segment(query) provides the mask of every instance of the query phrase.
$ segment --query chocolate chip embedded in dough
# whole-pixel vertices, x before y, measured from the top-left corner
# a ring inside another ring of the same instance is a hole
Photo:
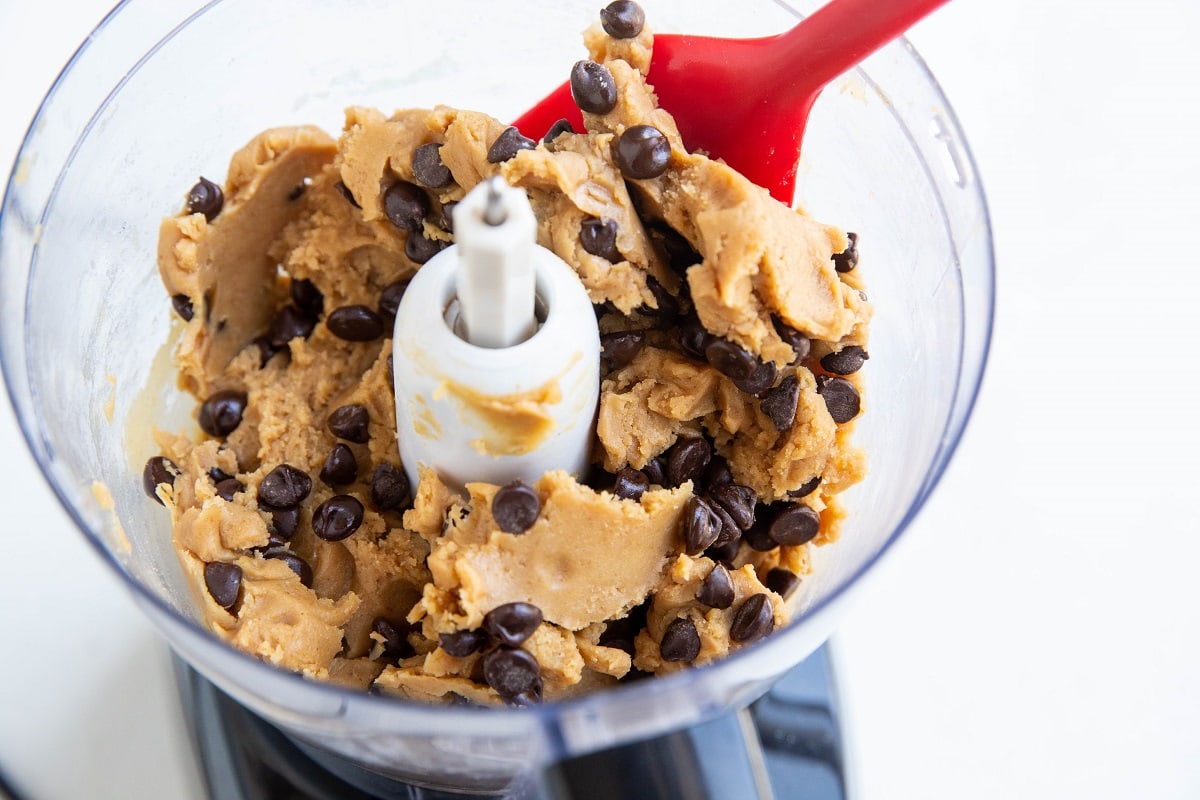
[[[759,403],[760,410],[768,417],[777,431],[784,432],[790,430],[794,423],[797,411],[800,393],[799,380],[793,375],[789,375],[776,387],[767,391],[762,396]]]
[[[718,454],[714,453],[706,470],[703,479],[704,484],[710,491],[715,488],[731,483],[733,479],[726,459]]]
[[[204,582],[209,593],[217,604],[228,610],[232,611],[239,599],[243,574],[240,567],[232,563],[210,562],[204,566]]]
[[[812,493],[819,485],[821,481],[821,476],[817,475],[796,489],[789,491],[788,496],[794,499],[802,498]]]
[[[236,430],[242,421],[247,402],[247,394],[234,390],[223,390],[215,393],[206,399],[199,409],[198,424],[205,433],[215,437],[224,437]]]
[[[705,551],[704,555],[712,561],[722,563],[731,566],[740,551],[741,537],[739,539],[721,544],[712,546]]]
[[[543,686],[540,667],[535,657],[527,651],[520,649],[501,647],[487,654],[483,660],[483,672],[485,681],[507,702],[519,705],[529,705],[541,702]]]
[[[768,532],[771,539],[780,545],[795,546],[805,544],[816,537],[820,529],[820,518],[818,513],[806,505],[797,503],[786,507],[774,514],[768,525]]]
[[[441,240],[428,238],[422,232],[411,232],[405,242],[404,252],[407,257],[416,264],[422,265],[426,263],[434,256],[447,247],[448,243]]]
[[[750,487],[738,484],[730,483],[712,488],[709,490],[710,499],[726,510],[734,520],[739,529],[743,531],[749,530],[753,526],[755,519],[755,511],[758,500],[756,492]]]
[[[647,305],[640,306],[638,310],[645,315],[665,319],[672,319],[678,316],[680,312],[679,301],[654,277],[649,274],[646,278],[646,286],[655,299],[656,307],[652,308]]]
[[[373,341],[383,334],[384,327],[382,319],[376,312],[364,305],[350,305],[337,308],[327,316],[325,323],[327,328],[336,336],[346,341],[359,342]]]
[[[333,486],[347,485],[354,482],[358,475],[358,464],[353,452],[347,445],[338,442],[330,452],[325,461],[319,474],[320,479],[328,485]]]
[[[682,530],[686,554],[695,556],[702,553],[717,540],[722,526],[721,520],[706,500],[694,495],[685,505],[682,521]]]
[[[211,481],[215,484],[219,483],[224,480],[234,477],[218,467],[213,467],[208,470],[207,474]]]
[[[702,325],[697,318],[692,317],[685,320],[676,331],[676,340],[682,352],[689,357],[704,362],[708,361],[704,350],[715,339]]]
[[[756,509],[756,524],[743,533],[742,541],[754,550],[760,552],[768,552],[778,547],[778,543],[770,536],[769,527],[772,509]]]
[[[748,379],[753,376],[759,362],[752,354],[734,343],[726,339],[714,337],[712,341],[705,347],[705,354],[709,364],[723,374],[735,381]]]
[[[430,200],[425,191],[415,184],[405,181],[397,181],[389,186],[383,193],[383,203],[385,214],[397,228],[408,231],[420,231],[423,222],[430,212]]]
[[[295,306],[313,318],[317,317],[324,311],[324,297],[320,290],[308,279],[292,280],[290,287],[290,295]]]
[[[616,140],[613,151],[614,163],[625,177],[636,180],[656,178],[665,172],[669,164],[671,153],[670,143],[661,131],[651,125],[635,125],[625,130]]]
[[[541,500],[535,490],[527,484],[518,480],[501,488],[495,493],[491,506],[492,515],[501,530],[508,533],[519,534],[529,529],[536,521],[541,509]]]
[[[616,0],[600,11],[601,24],[604,30],[612,37],[618,39],[627,39],[637,37],[643,29],[645,20],[644,12],[639,5],[631,0]]]
[[[171,297],[171,303],[174,310],[184,321],[191,321],[194,316],[194,310],[192,301],[186,294],[176,294]]]
[[[372,475],[370,489],[371,505],[378,511],[385,511],[407,507],[412,500],[411,487],[407,476],[404,471],[386,462],[377,465]]]
[[[270,533],[276,538],[282,541],[288,541],[294,536],[299,524],[300,516],[300,509],[297,505],[287,509],[274,509],[269,507],[265,509],[270,515],[271,521],[269,525]]]
[[[783,567],[775,567],[768,572],[764,585],[785,600],[793,594],[800,584],[800,578],[793,572]]]
[[[698,436],[682,437],[667,450],[665,455],[666,477],[671,487],[678,486],[689,480],[696,481],[704,472],[712,457],[712,449],[707,440]]]
[[[670,623],[664,633],[660,645],[660,653],[664,661],[673,662],[692,662],[699,655],[701,644],[699,636],[694,623],[689,617],[679,617]]]
[[[505,162],[512,158],[521,150],[531,150],[536,148],[536,142],[522,135],[515,126],[510,126],[504,130],[490,146],[487,155],[487,161],[494,164]]]
[[[735,386],[742,391],[753,396],[758,396],[772,387],[777,377],[778,371],[774,363],[769,361],[758,363],[750,377],[743,380],[733,380]]]
[[[600,357],[611,371],[619,369],[629,364],[643,348],[645,340],[645,334],[641,331],[623,331],[601,335],[600,340]]]
[[[186,203],[188,214],[202,213],[207,221],[211,223],[218,215],[223,208],[224,196],[220,186],[206,178],[200,177],[198,182],[189,190]]]
[[[573,100],[579,108],[585,112],[597,114],[606,114],[614,109],[617,101],[617,88],[611,72],[604,66],[592,60],[582,60],[573,65],[570,75],[570,87]]]
[[[272,509],[286,509],[295,507],[311,494],[312,482],[308,474],[294,466],[284,463],[275,467],[263,478],[258,487],[258,502]]]
[[[772,317],[773,324],[777,333],[784,342],[793,348],[794,353],[793,364],[797,363],[808,357],[811,350],[811,339],[785,323],[779,317]]]
[[[372,631],[383,639],[383,656],[392,659],[403,659],[415,655],[415,651],[407,637],[412,628],[407,622],[399,623],[381,617],[375,619],[372,624]]]
[[[542,139],[543,143],[550,145],[560,136],[564,134],[574,134],[575,132],[569,120],[564,117],[555,122],[550,128]]]
[[[746,643],[760,638],[772,632],[774,628],[774,620],[773,607],[770,596],[764,593],[759,593],[752,596],[742,603],[735,612],[730,628],[730,638],[735,642]]]
[[[489,642],[488,634],[481,629],[473,629],[439,634],[439,643],[443,650],[450,655],[459,658],[464,658],[485,648]]]
[[[643,467],[641,471],[646,474],[652,485],[666,486],[665,470],[664,463],[662,458],[657,457],[647,462]]]
[[[327,419],[327,428],[337,437],[352,442],[362,444],[369,441],[369,414],[366,408],[359,404],[348,404],[335,409]]]
[[[650,482],[648,477],[643,472],[625,466],[617,472],[612,491],[614,495],[620,498],[637,501],[649,487]]]
[[[836,272],[843,273],[851,271],[857,266],[859,258],[857,247],[858,235],[853,232],[848,232],[849,246],[841,253],[833,255],[832,259],[834,263]]]
[[[697,594],[697,601],[712,608],[723,609],[728,608],[733,604],[735,597],[735,592],[731,577],[727,568],[720,564],[716,564],[702,582]]]
[[[838,351],[827,354],[820,359],[821,368],[826,371],[838,375],[847,375],[858,371],[869,358],[868,354],[862,347],[855,345],[849,345]]]
[[[343,181],[338,180],[335,185],[335,189],[356,209],[361,209],[361,206],[350,190]]]
[[[384,321],[386,326],[393,326],[401,302],[409,284],[409,280],[405,279],[393,283],[384,288],[380,295],[378,306],[378,313]]]
[[[299,577],[301,584],[310,589],[313,581],[313,574],[311,566],[302,558],[285,547],[273,547],[263,551],[263,557],[269,559],[277,559],[282,561]]]
[[[450,233],[453,233],[453,212],[459,201],[451,201],[443,204],[441,208],[439,220],[440,227]]]
[[[682,274],[690,267],[703,261],[702,257],[685,237],[665,222],[659,221],[651,221],[644,226],[649,239],[661,249],[666,257],[671,268],[678,273]]]
[[[232,501],[235,495],[243,491],[246,487],[242,483],[235,478],[231,477],[217,482],[215,486],[216,495],[227,501]]]
[[[340,541],[350,536],[361,526],[365,509],[358,499],[349,495],[337,495],[321,503],[313,514],[312,525],[314,534],[323,540],[333,542]]]
[[[153,456],[146,462],[143,472],[143,487],[146,494],[160,504],[165,505],[156,492],[156,487],[161,484],[173,485],[174,478],[180,474],[179,468],[168,458],[161,456]]]
[[[411,165],[415,179],[421,184],[430,188],[443,188],[450,185],[453,181],[453,175],[443,162],[440,155],[441,144],[435,142],[431,142],[420,146],[414,150]]]
[[[265,336],[266,343],[276,351],[287,346],[290,341],[295,338],[307,338],[312,332],[316,323],[316,317],[300,309],[293,305],[289,304],[280,309],[271,323]]]
[[[485,615],[483,622],[484,629],[501,644],[516,647],[528,639],[536,630],[543,620],[543,613],[537,606],[524,602],[510,602],[497,607]]]
[[[817,381],[817,391],[824,399],[828,412],[835,422],[841,424],[849,421],[858,415],[861,407],[861,399],[857,389],[846,379],[839,377],[818,376]]]
[[[606,218],[600,219],[593,217],[588,217],[581,223],[580,240],[583,249],[590,254],[603,258],[613,263],[617,263],[623,260],[621,255],[616,246],[617,232],[617,224],[614,220]]]

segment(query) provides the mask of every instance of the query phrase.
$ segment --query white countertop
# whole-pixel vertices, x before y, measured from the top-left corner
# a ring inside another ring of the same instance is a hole
[[[1192,0],[1073,4],[1026,0],[957,0],[917,27],[911,38],[937,75],[968,134],[991,205],[998,266],[998,309],[991,361],[974,420],[944,481],[908,536],[861,599],[836,637],[861,800],[927,799],[1200,798],[1200,524],[1192,500],[1200,483],[1196,353],[1200,260],[1185,244],[1200,219],[1200,48],[1200,6]],[[0,766],[31,799],[199,797],[198,780],[181,730],[166,649],[59,508],[24,447],[7,401],[0,401],[0,531]],[[57,71],[106,11],[107,0],[43,0],[0,6],[0,159],[5,175],[27,124]]]

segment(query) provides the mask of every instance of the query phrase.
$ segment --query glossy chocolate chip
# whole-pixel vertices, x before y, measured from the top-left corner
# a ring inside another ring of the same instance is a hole
[[[383,655],[387,658],[395,660],[407,658],[415,655],[415,651],[408,639],[408,634],[411,630],[411,626],[406,622],[397,623],[381,617],[375,619],[372,624],[372,631],[382,639]]]
[[[525,650],[502,647],[488,653],[483,660],[483,672],[485,681],[507,702],[519,705],[529,705],[541,702],[543,684],[539,665],[534,656]]]
[[[617,263],[624,260],[616,247],[617,231],[617,223],[611,219],[600,219],[593,217],[588,217],[581,224],[580,240],[583,248],[588,253],[603,258],[613,263]]]
[[[349,495],[336,495],[321,503],[313,514],[312,527],[316,536],[326,541],[340,541],[350,536],[361,526],[365,509],[358,499]]]
[[[714,337],[705,349],[706,358],[711,365],[720,372],[735,381],[748,379],[752,377],[759,363],[757,359],[752,354],[736,344],[726,339]]]
[[[453,175],[443,162],[440,153],[441,145],[435,142],[431,142],[420,146],[414,150],[412,161],[412,171],[417,182],[429,188],[442,188],[450,185],[453,181]]]
[[[780,545],[795,546],[805,544],[816,537],[820,529],[820,518],[818,513],[808,506],[798,503],[785,507],[773,515],[767,528],[771,539]]]
[[[264,558],[281,560],[298,576],[302,585],[311,589],[313,579],[313,574],[311,566],[304,559],[285,547],[270,547],[262,553]]]
[[[645,20],[644,12],[639,5],[631,0],[616,0],[600,11],[601,24],[604,30],[612,37],[618,39],[627,39],[636,37],[641,33]]]
[[[464,658],[485,648],[489,643],[489,638],[486,632],[481,629],[473,629],[439,634],[439,643],[443,650],[450,655],[459,658]]]
[[[178,467],[168,458],[161,456],[153,456],[146,462],[143,472],[143,487],[146,494],[160,504],[164,504],[161,498],[156,494],[156,487],[160,484],[166,484],[172,486],[175,477],[180,474]]]
[[[625,466],[617,472],[613,488],[613,494],[622,499],[639,500],[644,492],[649,488],[650,483],[649,479],[643,472]]]
[[[643,467],[641,471],[646,474],[652,485],[666,486],[666,481],[664,464],[662,458],[654,458],[647,462]]]
[[[232,501],[235,495],[243,491],[246,487],[242,483],[235,478],[230,477],[220,481],[215,484],[216,495],[227,501]]]
[[[623,331],[605,334],[600,337],[600,356],[608,369],[613,370],[619,369],[629,364],[643,348],[645,340],[645,334],[641,331]]]
[[[383,193],[383,202],[385,214],[397,228],[408,231],[420,231],[425,218],[430,214],[430,201],[428,195],[417,185],[404,181],[396,181]]]
[[[714,453],[706,470],[703,479],[704,484],[711,490],[732,482],[733,478],[729,468],[728,463],[724,457]]]
[[[768,417],[776,430],[782,432],[789,431],[794,423],[797,411],[800,393],[799,379],[792,374],[781,380],[780,385],[763,393],[759,403],[760,410]]]
[[[769,529],[770,523],[771,509],[761,508],[756,511],[756,524],[743,533],[742,541],[754,550],[760,552],[768,552],[777,548],[778,544],[770,535]]]
[[[359,404],[348,404],[335,409],[327,419],[327,426],[330,432],[337,437],[352,442],[362,444],[369,441],[369,414],[366,408]]]
[[[662,250],[673,270],[679,273],[685,272],[687,268],[701,262],[702,258],[684,236],[664,222],[656,221],[646,224],[646,231],[648,238]]]
[[[817,380],[817,391],[822,397],[825,402],[827,410],[834,421],[840,424],[850,421],[858,415],[862,403],[857,389],[846,379],[839,377],[819,376]]]
[[[821,476],[817,475],[796,489],[788,492],[789,497],[797,499],[802,498],[812,493],[819,485],[821,481]]]
[[[515,481],[497,490],[491,505],[492,515],[500,529],[504,532],[518,534],[527,531],[536,521],[541,509],[541,501],[535,490],[523,481]]]
[[[522,135],[516,127],[510,126],[504,130],[490,146],[487,155],[488,162],[493,164],[505,162],[512,158],[521,150],[531,150],[536,148],[536,142]]]
[[[376,312],[364,305],[349,305],[336,309],[328,315],[325,323],[330,332],[343,340],[355,342],[371,341],[380,337],[384,330],[383,321]]]
[[[272,344],[268,336],[264,335],[255,338],[251,343],[259,350],[259,368],[265,367],[274,356],[282,349]]]
[[[733,561],[737,556],[740,551],[741,538],[736,541],[728,542],[724,544],[712,546],[706,550],[704,555],[712,561],[722,563],[728,565],[732,565]]]
[[[439,252],[449,246],[449,243],[441,240],[428,238],[422,232],[411,232],[406,240],[404,250],[406,256],[415,263],[421,265],[425,264]]]
[[[710,499],[718,504],[727,511],[734,520],[740,530],[745,531],[751,528],[755,520],[755,511],[758,499],[756,492],[748,486],[730,483],[709,489]]]
[[[322,481],[331,486],[339,486],[353,483],[358,477],[358,464],[353,452],[347,445],[338,442],[327,457],[320,471],[319,476]]]
[[[800,578],[791,571],[781,567],[775,567],[768,572],[764,585],[784,599],[789,598],[799,586]]]
[[[681,617],[672,621],[664,632],[660,645],[660,652],[664,661],[673,662],[692,662],[699,655],[701,643],[695,624],[689,617]]]
[[[287,509],[266,509],[270,515],[271,521],[269,527],[270,533],[281,541],[288,541],[294,536],[300,522],[300,509],[297,505]]]
[[[604,66],[592,60],[581,60],[574,65],[570,74],[570,87],[573,100],[583,112],[598,114],[606,114],[614,109],[617,99],[617,88],[611,72]]]
[[[840,273],[848,272],[852,270],[857,266],[859,258],[857,247],[858,235],[853,232],[848,232],[849,245],[846,250],[841,253],[833,255],[832,259],[834,263],[836,271]]]
[[[335,185],[335,188],[354,208],[361,209],[361,206],[350,190],[345,184],[344,182],[339,180]]]
[[[635,125],[625,130],[618,138],[614,146],[614,162],[626,178],[638,180],[655,178],[666,172],[671,156],[671,146],[664,134],[655,127],[647,125]]]
[[[191,321],[194,316],[194,310],[192,301],[186,294],[176,294],[171,297],[171,303],[174,310],[184,321]]]
[[[847,375],[858,371],[869,358],[868,354],[862,347],[855,345],[850,345],[836,352],[829,353],[820,359],[821,366],[825,371],[838,375]]]
[[[214,485],[224,480],[234,477],[220,468],[218,467],[213,467],[208,470],[207,475],[214,484]]]
[[[702,475],[711,458],[712,450],[707,440],[701,437],[686,437],[680,439],[668,449],[665,455],[666,477],[670,487],[678,486],[689,480],[696,480]]]
[[[312,332],[316,323],[316,317],[304,311],[293,305],[289,304],[281,308],[271,323],[265,338],[268,344],[277,350],[286,347],[293,338],[307,338]]]
[[[292,280],[290,287],[290,297],[297,308],[314,318],[320,315],[324,309],[324,297],[321,291],[308,279]]]
[[[483,623],[484,629],[501,644],[515,647],[520,645],[532,635],[543,620],[542,611],[535,605],[524,602],[512,602],[501,605],[486,614]]]
[[[656,306],[652,308],[648,305],[641,306],[638,310],[647,315],[665,319],[676,318],[680,312],[679,302],[655,277],[647,275],[646,280],[647,287],[655,299]]]
[[[792,363],[796,363],[808,357],[811,350],[811,340],[806,336],[788,325],[777,317],[773,317],[773,323],[776,331],[780,338],[794,350],[794,357]]]
[[[377,465],[372,474],[370,489],[371,504],[377,511],[385,511],[407,507],[412,501],[411,487],[407,476],[404,471],[386,462]]]
[[[191,214],[200,213],[204,215],[207,221],[211,223],[223,209],[224,197],[221,187],[208,179],[201,177],[197,183],[190,189],[186,200],[187,212]]]
[[[216,603],[227,610],[232,610],[237,604],[241,588],[243,574],[241,568],[235,564],[219,562],[210,562],[204,566],[204,579],[207,590]]]
[[[215,393],[206,399],[199,409],[198,424],[205,433],[215,437],[224,437],[233,432],[241,423],[247,402],[247,394],[234,390],[223,390]]]
[[[381,293],[378,305],[378,313],[385,322],[385,326],[393,325],[399,306],[410,282],[406,279],[390,284]]]
[[[742,391],[751,395],[757,396],[768,390],[773,386],[778,374],[777,368],[773,362],[759,362],[751,376],[743,380],[733,380],[735,386]]]
[[[459,201],[451,201],[443,204],[440,211],[439,220],[440,227],[448,232],[453,233],[453,212]]]
[[[686,554],[691,555],[699,555],[715,542],[721,530],[721,520],[706,500],[694,495],[685,506],[682,521],[682,530]]]
[[[744,643],[756,640],[772,632],[774,625],[773,606],[769,595],[762,593],[753,595],[740,605],[735,612],[730,628],[730,637],[734,642]]]
[[[701,583],[697,596],[697,601],[712,608],[723,609],[728,608],[732,605],[735,598],[735,592],[732,580],[727,567],[717,563]]]
[[[273,509],[286,509],[295,507],[311,493],[312,481],[307,473],[287,463],[275,467],[260,482],[257,496],[259,503]]]
[[[564,117],[555,122],[550,128],[542,139],[543,143],[550,145],[560,136],[564,134],[574,134],[575,132],[569,120]]]
[[[689,318],[677,329],[676,340],[682,352],[689,357],[703,362],[707,360],[705,351],[708,345],[714,341],[714,337],[708,332],[696,318]]]
[[[742,531],[729,513],[717,503],[710,500],[709,506],[720,520],[720,529],[717,537],[708,549],[719,548],[740,540],[742,536]]]

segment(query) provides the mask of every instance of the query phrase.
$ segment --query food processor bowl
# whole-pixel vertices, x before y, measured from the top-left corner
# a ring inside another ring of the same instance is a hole
[[[857,443],[868,449],[868,478],[844,496],[850,511],[840,542],[815,549],[815,571],[793,599],[794,623],[718,663],[528,710],[437,707],[312,682],[239,652],[204,630],[173,550],[168,515],[142,492],[140,471],[155,447],[151,430],[194,430],[195,401],[176,390],[169,356],[181,330],[158,276],[155,254],[160,219],[176,212],[198,175],[223,179],[230,155],[259,131],[272,126],[313,123],[337,134],[347,104],[393,109],[444,103],[510,119],[560,82],[584,52],[578,33],[595,19],[603,0],[405,3],[382,0],[127,0],[109,15],[75,55],[45,100],[23,144],[0,211],[0,351],[6,383],[30,448],[66,510],[180,656],[225,692],[299,741],[388,776],[427,786],[486,792],[510,785],[551,762],[695,724],[749,703],[827,638],[847,597],[911,523],[946,467],[969,415],[986,361],[993,302],[992,249],[985,201],[962,133],[936,83],[906,41],[894,42],[828,88],[812,112],[799,171],[797,200],[819,219],[860,233],[861,269],[876,308]],[[786,30],[818,3],[643,0],[648,22],[658,31],[730,36],[762,36]]]

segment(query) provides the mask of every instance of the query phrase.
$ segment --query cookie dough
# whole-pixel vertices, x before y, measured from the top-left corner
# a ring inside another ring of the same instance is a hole
[[[596,24],[583,35],[592,59],[610,73],[618,93],[611,111],[585,114],[586,129],[527,144],[505,159],[488,158],[507,126],[485,114],[442,107],[384,113],[350,107],[339,140],[309,126],[267,130],[234,155],[223,187],[196,187],[185,211],[162,222],[158,258],[163,282],[184,324],[176,356],[180,386],[200,399],[200,434],[159,433],[160,454],[146,464],[146,490],[170,512],[175,546],[207,628],[236,647],[306,676],[432,702],[525,703],[552,700],[718,659],[788,623],[787,597],[810,571],[808,548],[836,540],[845,512],[836,495],[864,475],[864,456],[850,442],[860,400],[870,308],[858,279],[856,241],[779,203],[718,160],[689,151],[643,76],[654,44],[650,30],[617,40]],[[479,182],[496,175],[527,192],[538,221],[537,240],[573,266],[597,309],[603,344],[602,386],[591,474],[548,473],[528,487],[469,484],[460,496],[426,468],[411,487],[398,460],[392,391],[392,321],[406,282],[432,254],[453,241],[453,205]],[[613,151],[624,132],[648,124],[670,144],[666,169],[653,178],[625,175]],[[507,497],[514,491],[537,512],[514,532]]]

